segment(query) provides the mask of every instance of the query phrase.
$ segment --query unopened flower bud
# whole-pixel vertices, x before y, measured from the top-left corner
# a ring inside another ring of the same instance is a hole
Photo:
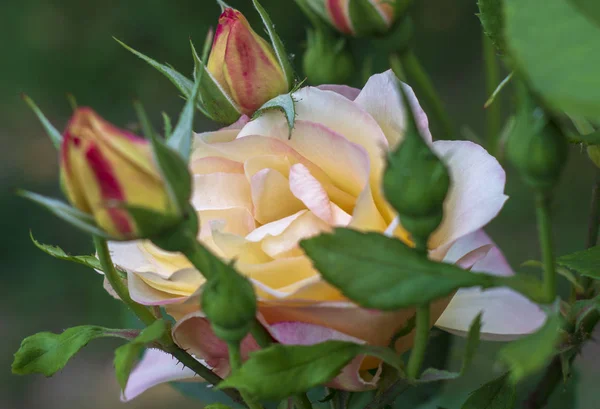
[[[241,12],[227,7],[220,16],[207,66],[208,70],[224,91],[239,107],[243,114],[251,115],[266,102],[279,95],[288,92],[291,87],[271,45],[255,32]]]
[[[308,41],[307,50],[304,55],[303,64],[304,72],[310,83],[314,85],[327,84],[343,84],[347,82],[351,76],[353,71],[353,65],[352,56],[346,46],[346,40],[343,38],[336,38],[320,29],[308,30]]]
[[[380,35],[388,32],[398,17],[402,15],[410,0],[316,0],[307,2],[313,12],[319,15],[340,32],[349,35],[357,36]]]
[[[257,309],[256,298],[253,287],[248,279],[240,275],[228,266],[224,266],[215,276],[209,280],[203,289],[202,296],[202,309],[210,322],[215,335],[226,342],[240,342],[248,333],[255,319]]]
[[[175,217],[177,213],[177,207],[170,199],[164,182],[154,160],[149,142],[126,131],[117,128],[104,120],[89,108],[78,108],[72,117],[65,132],[62,144],[60,157],[62,186],[68,199],[76,208],[93,216],[97,225],[116,239],[127,240],[138,238],[141,230],[127,207],[144,208],[163,215]]]

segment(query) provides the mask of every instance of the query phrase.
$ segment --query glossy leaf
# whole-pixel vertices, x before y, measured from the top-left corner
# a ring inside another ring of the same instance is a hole
[[[93,339],[104,337],[115,337],[127,339],[131,339],[133,334],[137,334],[137,331],[108,329],[103,327],[86,325],[70,328],[59,334],[47,332],[42,332],[26,338],[22,342],[18,351],[16,352],[12,366],[12,372],[21,375],[39,373],[48,377],[63,369],[70,359]]]
[[[374,233],[363,233],[347,229],[336,229],[334,233],[321,235],[301,242],[301,246],[312,260],[315,266],[321,273],[325,280],[341,290],[343,294],[364,307],[385,310],[394,310],[422,304],[450,295],[458,288],[479,286],[486,287],[493,285],[493,277],[483,274],[476,274],[463,270],[456,266],[432,261],[421,255],[398,240]]]
[[[556,348],[561,336],[562,319],[558,313],[548,314],[547,320],[544,325],[536,332],[504,346],[498,353],[498,358],[510,368],[511,372],[510,379],[516,383],[521,379],[536,372],[546,366],[550,360],[556,353]]]
[[[295,102],[291,93],[287,93],[276,97],[270,100],[257,110],[253,116],[253,120],[259,117],[266,112],[276,110],[281,111],[284,115],[288,124],[289,132],[289,138],[291,138],[293,129],[295,125],[296,112],[295,107]]]
[[[556,261],[557,265],[561,266],[585,276],[596,279],[600,279],[600,246],[596,246],[589,249],[582,251],[559,257]]]
[[[597,72],[597,68],[600,64],[600,27],[578,7],[569,0],[505,0],[506,41],[515,67],[527,77],[531,86],[554,109],[589,118],[600,118],[600,77]]]
[[[235,388],[247,393],[256,398],[270,400],[282,399],[326,383],[338,375],[344,366],[357,356],[365,354],[378,357],[400,370],[402,365],[400,357],[387,348],[381,348],[340,341],[330,341],[309,346],[289,345],[273,345],[265,349],[252,353],[242,367],[219,384],[217,388]]]
[[[167,331],[167,326],[164,320],[161,319],[156,321],[140,332],[137,337],[126,344],[121,346],[115,350],[115,355],[114,362],[117,379],[122,390],[124,390],[135,362],[144,348],[148,345],[161,339]]]
[[[515,407],[516,399],[516,392],[514,384],[508,380],[508,373],[484,385],[472,393],[460,409],[512,409]]]

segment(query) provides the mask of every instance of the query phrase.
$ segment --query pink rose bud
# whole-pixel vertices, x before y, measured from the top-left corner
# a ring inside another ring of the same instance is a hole
[[[208,70],[229,96],[237,103],[244,114],[251,115],[266,102],[279,95],[288,92],[290,86],[273,48],[270,44],[253,31],[243,14],[236,10],[227,7],[220,17],[208,63]]]
[[[355,36],[363,36],[386,33],[391,28],[397,17],[401,15],[406,7],[410,2],[406,0],[318,0],[308,3],[314,12],[322,17],[338,30],[342,33]]]
[[[117,239],[127,240],[139,237],[140,230],[126,206],[144,208],[161,214],[170,215],[176,214],[176,207],[169,198],[164,182],[154,161],[150,143],[142,138],[120,129],[107,122],[89,108],[78,108],[72,117],[65,132],[60,154],[62,187],[68,199],[76,208],[93,216],[98,226]]]

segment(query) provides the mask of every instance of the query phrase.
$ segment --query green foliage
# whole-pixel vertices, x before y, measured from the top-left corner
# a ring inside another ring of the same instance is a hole
[[[179,153],[185,160],[187,163],[191,154],[191,150],[193,137],[193,123],[195,111],[195,107],[201,87],[201,81],[197,80],[192,92],[180,115],[178,122],[174,130],[172,135],[169,136],[167,144],[169,146]]]
[[[600,279],[600,245],[586,250],[559,257],[556,261],[557,265],[564,267],[581,275],[596,279]]]
[[[515,407],[516,399],[516,392],[514,384],[509,381],[509,375],[508,373],[484,385],[472,393],[465,403],[463,405],[460,409],[512,409]]]
[[[141,331],[137,337],[126,344],[121,346],[115,350],[115,355],[114,362],[117,379],[122,390],[125,388],[134,363],[137,359],[144,348],[150,344],[160,340],[164,336],[167,331],[167,326],[165,321],[160,319]]]
[[[19,191],[18,194],[23,197],[30,200],[35,203],[40,205],[48,210],[55,215],[72,225],[85,232],[104,238],[111,239],[111,238],[106,232],[99,228],[97,226],[92,216],[85,213],[59,200],[43,196],[32,192],[24,191]]]
[[[480,344],[480,335],[482,323],[482,313],[479,313],[471,324],[468,333],[462,365],[460,372],[452,372],[430,368],[424,371],[420,379],[420,381],[426,382],[455,379],[465,374],[467,370],[468,370]]]
[[[354,65],[351,53],[346,38],[335,34],[327,27],[307,29],[307,48],[303,58],[303,70],[308,80],[313,85],[328,84],[345,84],[351,77],[354,69]]]
[[[494,277],[483,274],[476,274],[463,270],[456,266],[437,262],[428,259],[398,240],[374,233],[363,233],[347,229],[339,228],[332,233],[325,234],[300,242],[301,246],[311,259],[326,281],[340,289],[344,295],[363,306],[385,310],[394,310],[427,303],[451,294],[458,288],[479,286],[488,287],[492,285]]]
[[[149,119],[145,109],[143,105],[140,101],[136,100],[133,105],[139,122],[142,130],[143,136],[147,139],[151,139],[156,137],[156,132],[153,127]]]
[[[35,246],[44,252],[53,257],[62,260],[69,261],[81,264],[96,270],[102,270],[99,260],[93,255],[71,256],[64,252],[61,248],[57,246],[47,245],[39,242],[34,238],[32,233],[30,231],[30,237]]]
[[[294,72],[283,43],[276,31],[275,26],[267,12],[259,2],[258,0],[252,0],[255,8],[259,13],[266,30],[269,36],[277,58],[286,78],[288,85],[288,89],[291,89],[294,83]]]
[[[46,117],[41,110],[29,96],[23,95],[23,99],[31,109],[34,113],[42,125],[46,133],[52,142],[55,148],[59,149],[63,141],[63,137],[59,131],[54,127]]]
[[[557,313],[553,313],[548,315],[546,322],[537,332],[506,345],[499,352],[499,360],[508,365],[511,371],[510,379],[515,383],[527,376],[532,374],[546,366],[549,361],[556,353],[556,347],[561,337],[562,317]]]
[[[256,111],[253,116],[253,120],[259,117],[266,112],[270,111],[277,110],[283,113],[286,119],[288,125],[289,131],[289,138],[291,139],[293,128],[294,130],[296,114],[295,102],[291,92],[287,94],[283,94],[276,97],[267,102]]]
[[[571,2],[566,0],[505,0],[506,38],[511,56],[517,69],[526,75],[532,87],[554,109],[589,118],[600,118],[600,79],[596,67],[600,66],[600,27]]]
[[[323,384],[329,381],[338,375],[342,368],[358,355],[368,355],[375,356],[384,360],[398,370],[402,370],[402,361],[394,352],[386,348],[375,347],[340,341],[330,341],[323,343],[307,346],[273,345],[265,349],[252,353],[244,365],[221,383],[217,388],[235,388],[247,393],[257,399],[276,400],[285,398]]]
[[[11,372],[21,375],[39,373],[49,377],[64,368],[69,360],[92,340],[101,337],[114,337],[130,339],[134,332],[125,330],[117,330],[94,326],[85,325],[71,328],[66,330],[60,334],[56,334],[48,332],[42,332],[26,338],[22,342],[20,348],[15,354]]]
[[[504,0],[478,0],[477,4],[479,8],[479,13],[478,15],[486,35],[491,39],[493,44],[500,52],[504,53],[506,50],[504,35],[504,27],[503,6]]]

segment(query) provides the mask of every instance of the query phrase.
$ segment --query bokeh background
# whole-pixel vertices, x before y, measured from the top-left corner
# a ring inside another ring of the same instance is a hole
[[[50,258],[33,247],[29,237],[30,230],[43,243],[58,244],[71,254],[92,253],[91,240],[30,203],[15,197],[14,190],[19,187],[58,197],[57,154],[32,113],[21,100],[21,92],[31,96],[60,130],[64,127],[71,111],[65,94],[73,93],[81,105],[90,105],[113,123],[135,128],[135,116],[130,102],[136,98],[142,100],[158,128],[162,110],[175,118],[184,103],[173,86],[156,71],[118,45],[113,36],[160,61],[167,61],[182,72],[190,75],[193,66],[188,43],[191,38],[201,45],[208,27],[215,25],[220,11],[213,0],[106,0],[102,1],[48,0],[0,1],[0,251],[0,409],[120,408],[118,385],[112,371],[112,351],[119,343],[101,339],[88,346],[61,372],[49,380],[40,376],[16,377],[10,372],[12,357],[24,337],[40,331],[59,331],[72,326],[87,324],[120,327],[125,316],[121,306],[103,291],[101,276],[82,267]],[[484,135],[484,87],[481,36],[475,0],[418,0],[414,13],[416,30],[415,50],[440,91],[460,135]],[[583,151],[574,147],[555,202],[556,239],[559,255],[584,248],[588,206],[594,171]],[[527,259],[539,259],[531,194],[509,167],[507,193],[512,197],[488,230],[516,268]],[[465,378],[443,387],[438,398],[418,407],[422,408],[458,408],[470,391],[502,371],[493,364],[498,344],[484,342],[473,368]],[[574,383],[554,395],[552,407],[590,409],[599,407],[592,397],[600,371],[598,349],[592,344],[578,360]],[[263,0],[299,69],[304,45],[306,20],[291,0]],[[175,393],[169,386],[159,386],[128,405],[132,408],[198,408],[198,403]],[[249,0],[229,0],[230,4],[244,12],[254,27],[261,27]],[[374,48],[371,40],[354,43],[359,68]],[[450,366],[456,365],[464,342],[451,336]],[[214,125],[199,118],[196,130],[214,129]],[[354,83],[359,86],[365,78],[357,67]],[[386,59],[379,55],[373,69],[385,69],[377,63]],[[510,99],[504,98],[504,111],[510,112]]]

